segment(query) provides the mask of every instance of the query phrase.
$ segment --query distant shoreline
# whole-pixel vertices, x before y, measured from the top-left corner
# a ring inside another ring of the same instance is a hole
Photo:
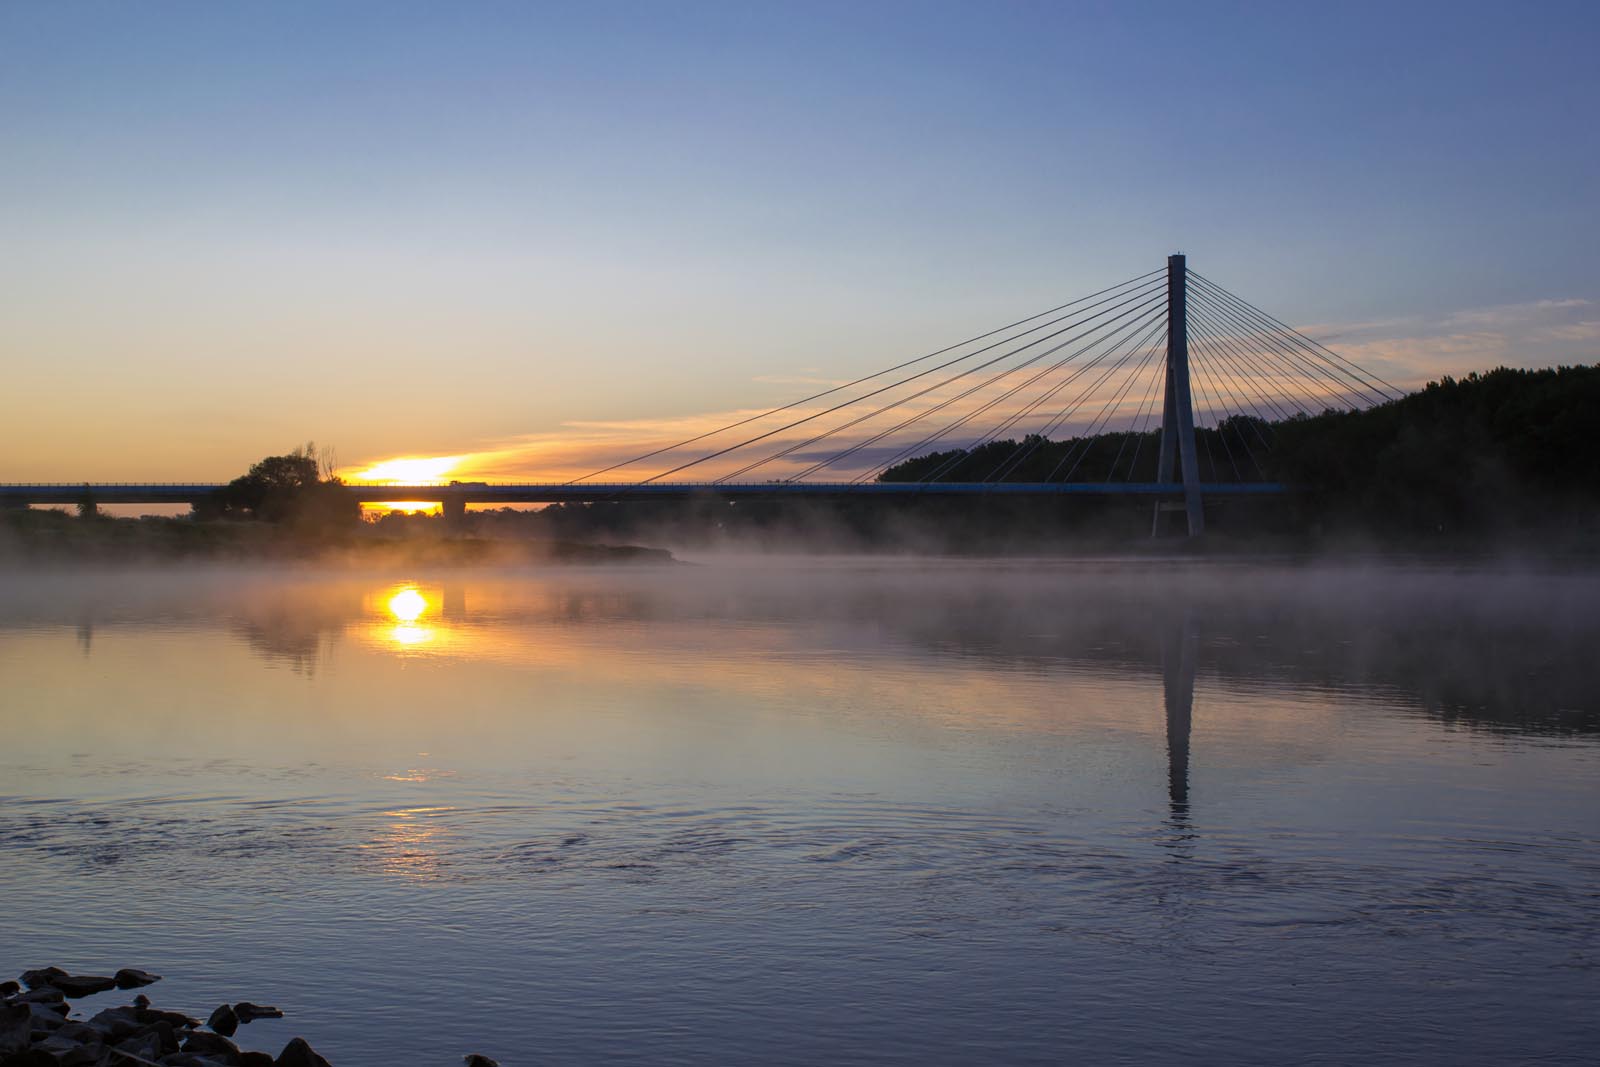
[[[555,539],[501,539],[466,536],[442,537],[391,537],[364,530],[301,532],[268,524],[239,522],[199,522],[178,518],[80,518],[57,512],[21,511],[0,516],[0,564],[54,564],[223,562],[228,563],[331,563],[349,566],[461,566],[531,564],[582,565],[620,564],[661,566],[679,564],[669,550],[644,546],[592,543]]]

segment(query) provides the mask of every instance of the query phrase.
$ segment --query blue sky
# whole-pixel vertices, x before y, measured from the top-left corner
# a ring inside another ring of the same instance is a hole
[[[1350,4],[12,4],[0,8],[0,321],[0,370],[31,403],[0,432],[0,478],[218,476],[309,436],[334,442],[348,461],[503,450],[583,432],[568,424],[694,419],[790,399],[793,376],[850,377],[1156,267],[1174,249],[1227,287],[1410,380],[1510,363],[1600,359],[1599,139],[1600,4]]]

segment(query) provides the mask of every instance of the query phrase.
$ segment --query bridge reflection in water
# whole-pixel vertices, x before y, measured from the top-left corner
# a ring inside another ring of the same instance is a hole
[[[1183,610],[1179,616],[1171,620],[1162,637],[1162,669],[1168,763],[1168,792],[1170,812],[1175,821],[1185,820],[1189,811],[1189,765],[1194,693],[1197,665],[1198,626],[1191,610]]]

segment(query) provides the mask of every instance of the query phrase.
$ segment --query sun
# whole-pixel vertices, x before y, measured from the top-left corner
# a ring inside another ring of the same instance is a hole
[[[466,457],[457,455],[437,457],[402,457],[380,462],[350,476],[357,481],[399,484],[422,484],[440,480]]]

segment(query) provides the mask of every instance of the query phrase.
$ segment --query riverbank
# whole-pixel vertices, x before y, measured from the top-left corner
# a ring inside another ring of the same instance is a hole
[[[17,981],[0,982],[0,1067],[121,1067],[128,1064],[149,1067],[332,1067],[301,1037],[292,1037],[275,1057],[265,1052],[242,1049],[235,1040],[242,1025],[285,1018],[282,1010],[245,1001],[221,1003],[203,1022],[183,1012],[157,1009],[142,992],[126,1004],[99,1008],[92,1015],[76,1009],[73,1002],[113,991],[130,991],[160,982],[160,976],[128,967],[107,976],[74,975],[55,966],[22,972]],[[468,1067],[499,1067],[494,1059],[471,1053],[463,1058]]]
[[[674,564],[671,552],[651,547],[536,538],[499,538],[468,536],[390,536],[364,526],[343,530],[302,531],[260,522],[199,522],[186,518],[148,517],[139,518],[79,517],[56,511],[30,510],[0,513],[0,560],[76,563],[156,562],[190,560],[229,562],[313,562],[372,567],[539,564]]]

